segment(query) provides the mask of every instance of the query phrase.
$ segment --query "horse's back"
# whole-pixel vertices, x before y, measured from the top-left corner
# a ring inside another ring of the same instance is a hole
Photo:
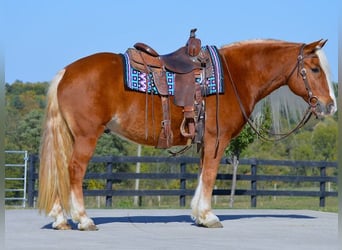
[[[96,82],[96,86],[97,85],[101,84],[93,80],[104,80],[104,79],[117,81],[120,79],[122,82],[123,78],[122,71],[123,73],[123,58],[120,54],[116,54],[107,52],[101,52],[103,53],[98,53],[79,59],[65,67],[66,72],[63,78],[70,80],[75,80],[74,82],[82,82],[78,80],[82,77],[83,82],[86,78],[90,81]]]

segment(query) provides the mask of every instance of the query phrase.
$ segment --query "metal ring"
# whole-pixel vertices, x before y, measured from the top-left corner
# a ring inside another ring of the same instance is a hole
[[[300,71],[302,76],[306,75],[306,69],[304,68],[303,67]]]
[[[313,96],[309,97],[309,98],[308,102],[311,107],[316,107],[318,103],[318,98],[316,96]]]

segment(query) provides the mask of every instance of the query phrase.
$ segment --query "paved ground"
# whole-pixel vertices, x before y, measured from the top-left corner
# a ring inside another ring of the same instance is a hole
[[[140,209],[134,210],[100,209],[88,210],[88,213],[99,227],[99,231],[91,232],[82,232],[77,230],[67,231],[56,231],[51,228],[51,219],[38,214],[37,210],[6,210],[6,249],[25,250],[67,249],[79,250],[96,249],[94,250],[120,249],[160,249],[165,250],[172,249],[183,250],[199,249],[268,250],[333,250],[338,249],[337,231],[338,214],[304,210],[238,210],[234,209],[220,210],[215,211],[225,228],[215,229],[208,229],[195,226],[189,216],[190,210],[152,210]]]

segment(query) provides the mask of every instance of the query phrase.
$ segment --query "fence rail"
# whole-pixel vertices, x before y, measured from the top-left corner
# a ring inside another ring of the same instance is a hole
[[[112,207],[112,196],[179,196],[179,201],[181,207],[185,206],[185,200],[186,196],[192,196],[195,190],[186,188],[187,180],[193,180],[198,178],[198,174],[186,172],[188,164],[198,164],[200,159],[192,157],[155,157],[115,156],[106,156],[104,157],[96,156],[91,159],[91,163],[106,163],[106,171],[103,173],[86,173],[85,179],[106,180],[106,186],[104,190],[84,190],[84,196],[106,196],[106,207]],[[337,169],[337,162],[309,161],[293,161],[271,160],[245,159],[240,159],[240,165],[250,165],[250,174],[237,174],[237,181],[246,181],[250,182],[250,189],[239,189],[235,190],[235,195],[239,195],[250,196],[251,207],[257,207],[257,197],[262,196],[298,196],[319,197],[319,207],[324,207],[325,203],[326,197],[337,197],[337,191],[326,191],[326,185],[328,182],[333,183],[337,183],[337,176],[327,176],[327,168],[333,168]],[[147,190],[113,190],[113,183],[119,180],[129,180],[132,179],[148,179],[152,180],[169,179],[179,179],[179,189]],[[139,163],[165,163],[179,165],[179,173],[113,173],[113,165],[123,163]],[[319,190],[315,191],[281,190],[259,190],[257,184],[262,181],[280,181],[292,183],[307,182],[315,182],[319,183]],[[315,176],[291,175],[265,175],[258,173],[258,169],[266,166],[289,167],[319,168],[319,175]],[[35,198],[38,194],[37,187],[38,172],[37,174],[38,155],[30,155],[29,161],[28,180],[28,205],[33,207]],[[231,189],[213,189],[213,195],[230,195]],[[219,173],[216,180],[232,180],[232,174],[225,174]],[[220,164],[230,164],[230,159],[222,158]]]

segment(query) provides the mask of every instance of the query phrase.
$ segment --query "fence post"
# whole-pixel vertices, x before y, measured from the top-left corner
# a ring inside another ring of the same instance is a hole
[[[106,198],[106,207],[108,208],[112,207],[112,196],[107,195]],[[111,191],[112,189],[112,182],[113,182],[111,178],[110,178],[108,179],[107,180],[106,187],[106,191]],[[112,162],[108,162],[107,165],[107,173],[108,175],[112,174],[112,169],[113,165]]]
[[[256,208],[257,206],[257,179],[256,181],[257,173],[257,161],[256,159],[252,159],[251,164],[251,207]]]
[[[180,166],[180,176],[181,174],[180,183],[180,188],[184,193],[186,190],[186,179],[184,175],[185,175],[186,171],[186,163],[181,163]],[[186,203],[186,195],[184,194],[182,195],[180,195],[179,199],[180,203],[180,207],[185,207]]]
[[[322,181],[320,181],[320,196],[319,200],[320,198],[319,205],[321,207],[325,207],[325,197],[326,193],[325,195],[326,189],[326,183],[324,179],[326,176],[326,168],[325,163],[324,165],[320,167],[320,176],[322,179]]]
[[[28,206],[30,207],[34,207],[35,186],[35,165],[37,158],[37,156],[35,155],[31,155],[30,153],[29,158],[28,177],[28,185],[27,190],[28,194]]]

